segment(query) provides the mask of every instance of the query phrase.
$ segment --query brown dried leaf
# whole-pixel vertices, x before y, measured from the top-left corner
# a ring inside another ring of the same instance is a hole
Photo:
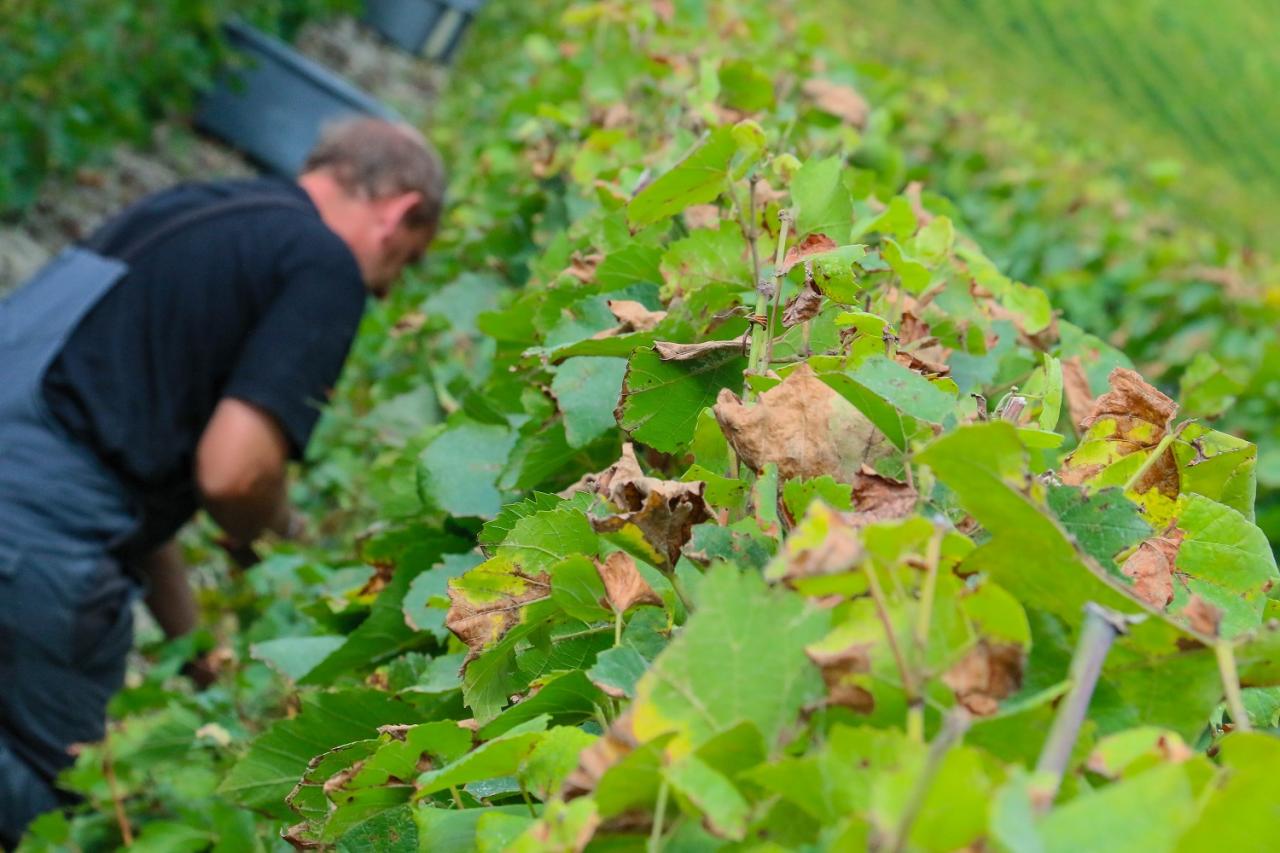
[[[715,229],[719,227],[721,219],[719,207],[713,204],[702,204],[700,205],[693,205],[685,209],[683,215],[686,226],[691,229]]]
[[[651,311],[642,304],[631,300],[608,300],[608,307],[624,328],[620,331],[629,332],[633,331],[638,332],[650,331],[668,316],[666,311]]]
[[[783,312],[782,323],[784,327],[791,327],[807,321],[818,315],[823,303],[823,295],[810,278],[805,284],[799,293],[787,302]]]
[[[742,337],[726,340],[716,340],[697,343],[679,343],[660,341],[654,342],[654,348],[661,359],[668,361],[682,361],[691,360],[713,352],[735,349],[742,349],[744,345]]]
[[[479,602],[470,601],[463,592],[450,583],[448,590],[450,605],[446,615],[446,627],[468,646],[467,662],[475,658],[486,648],[499,640],[520,621],[520,610],[531,602],[547,598],[550,594],[550,575],[544,571],[533,577],[517,571],[513,575],[524,582],[518,594],[497,596],[492,599]]]
[[[597,266],[603,261],[605,256],[600,253],[592,253],[584,255],[576,251],[571,255],[570,265],[564,272],[585,284],[594,283]]]
[[[910,181],[902,193],[909,201],[919,227],[923,228],[932,222],[935,217],[924,206],[921,194],[924,186],[921,181]]]
[[[1085,430],[1102,420],[1114,420],[1115,430],[1105,438],[1113,447],[1117,458],[1152,449],[1157,446],[1167,433],[1177,408],[1175,402],[1145,381],[1135,371],[1116,367],[1109,376],[1110,390],[1094,401],[1087,416],[1080,423]],[[1168,448],[1133,487],[1140,494],[1156,488],[1162,494],[1176,499],[1180,491],[1180,477],[1172,448]],[[1074,454],[1064,462],[1059,478],[1068,485],[1081,485],[1098,473],[1100,464],[1073,465]]]
[[[1093,397],[1088,380],[1079,356],[1072,356],[1062,360],[1064,391],[1072,424],[1079,429],[1084,429],[1081,425],[1085,419],[1089,417],[1093,406]]]
[[[830,251],[838,248],[836,243],[826,235],[818,233],[808,235],[800,242],[792,246],[786,253],[781,272],[786,273],[799,263],[810,257]]]
[[[850,676],[869,673],[871,668],[870,645],[855,643],[842,650],[831,652],[806,649],[806,654],[820,670],[827,689],[826,704],[847,707],[859,713],[872,713],[875,705],[873,696],[864,688],[850,681]]]
[[[1125,438],[1142,447],[1156,445],[1166,432],[1177,410],[1177,403],[1149,384],[1135,371],[1118,367],[1109,374],[1110,390],[1097,398],[1093,403],[1089,415],[1082,420],[1082,426],[1087,428],[1103,418],[1115,418],[1121,426],[1120,432],[1121,436],[1129,436],[1136,427],[1142,436]],[[1153,439],[1148,435],[1147,424],[1158,427],[1158,434]]]
[[[629,706],[598,739],[580,753],[578,767],[566,778],[560,794],[566,801],[592,793],[607,770],[632,752],[638,744],[633,728],[632,710]]]
[[[864,463],[853,484],[854,514],[854,523],[860,526],[871,523],[908,517],[915,511],[919,496],[915,488],[908,483],[881,475]]]
[[[632,556],[622,551],[610,553],[603,563],[597,563],[596,568],[605,586],[608,604],[615,613],[624,613],[632,607],[639,605],[663,606],[663,601],[641,575]]]
[[[827,474],[842,482],[852,482],[864,462],[873,461],[888,452],[887,440],[866,417],[819,378],[808,364],[801,364],[780,384],[763,393],[755,404],[746,405],[728,389],[722,389],[714,408],[716,418],[738,457],[758,473],[770,462],[777,463],[781,479],[810,478]]]
[[[1214,637],[1218,636],[1223,613],[1220,609],[1206,601],[1198,595],[1192,593],[1187,604],[1181,612],[1191,628],[1199,633]]]
[[[825,112],[836,116],[852,126],[860,128],[864,126],[870,109],[866,99],[850,86],[827,80],[814,78],[806,81],[802,86],[803,93],[814,101],[815,105]]]
[[[1164,609],[1173,599],[1173,577],[1177,555],[1184,535],[1183,531],[1174,528],[1163,536],[1153,537],[1141,543],[1136,551],[1126,560],[1121,569],[1122,573],[1133,580],[1133,593],[1140,599],[1157,608]]]
[[[704,499],[705,483],[672,481],[646,476],[639,466],[632,443],[625,443],[619,461],[595,477],[594,490],[623,511],[602,519],[592,518],[593,528],[599,532],[617,532],[632,523],[638,528],[646,541],[668,565],[674,565],[682,548],[691,536],[693,526],[711,517]]]
[[[813,547],[796,550],[791,546],[786,550],[789,558],[783,580],[789,582],[804,578],[845,573],[857,567],[864,559],[864,550],[860,532],[862,526],[852,522],[851,515],[825,509],[829,516],[827,535]]]
[[[1015,643],[996,643],[983,639],[942,676],[942,680],[955,694],[957,701],[971,713],[981,716],[989,716],[997,712],[999,701],[1015,693],[1021,685],[1025,656],[1023,648]]]
[[[396,338],[419,332],[424,326],[426,322],[426,315],[420,311],[409,311],[400,317],[391,328],[389,333],[391,337]]]
[[[753,197],[757,210],[762,210],[768,207],[770,203],[778,202],[788,197],[788,192],[784,190],[776,190],[770,185],[768,181],[763,179],[756,182]]]

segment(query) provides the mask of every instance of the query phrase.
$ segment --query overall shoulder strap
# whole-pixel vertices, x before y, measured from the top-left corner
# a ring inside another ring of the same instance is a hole
[[[118,259],[127,263],[132,262],[144,252],[166,238],[193,225],[229,213],[275,207],[293,208],[303,212],[315,214],[314,207],[299,199],[259,193],[225,200],[201,206],[173,217],[153,230],[141,236],[115,255]],[[88,243],[86,247],[99,252],[115,233],[115,229],[111,229],[98,240]]]

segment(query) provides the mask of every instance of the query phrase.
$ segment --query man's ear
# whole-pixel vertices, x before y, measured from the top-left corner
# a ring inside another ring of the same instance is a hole
[[[417,191],[410,191],[395,196],[391,196],[380,200],[380,223],[384,237],[393,233],[404,220],[407,213],[422,201],[422,194]]]

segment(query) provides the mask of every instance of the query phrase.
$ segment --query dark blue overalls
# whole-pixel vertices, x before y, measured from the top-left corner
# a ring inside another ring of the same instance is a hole
[[[103,738],[105,704],[123,682],[126,655],[132,642],[132,604],[141,590],[115,555],[139,520],[126,490],[88,448],[70,439],[45,406],[42,389],[44,373],[80,320],[127,271],[126,265],[81,248],[66,249],[21,289],[0,303],[0,842],[12,846],[30,818],[61,803],[51,784],[56,774],[73,761],[67,746]]]
[[[31,818],[66,801],[52,787],[55,775],[74,761],[68,746],[103,738],[106,703],[123,683],[126,658],[132,643],[132,605],[142,593],[142,582],[129,574],[120,554],[143,522],[139,502],[88,447],[72,439],[51,414],[43,397],[43,377],[83,317],[128,272],[128,264],[79,247],[65,250],[19,290],[0,303],[0,843],[11,847]],[[118,253],[131,263],[171,234],[216,216],[264,207],[288,207],[313,216],[314,208],[296,199],[254,194],[231,198],[179,214]],[[96,245],[106,245],[129,221],[123,216],[98,235]]]

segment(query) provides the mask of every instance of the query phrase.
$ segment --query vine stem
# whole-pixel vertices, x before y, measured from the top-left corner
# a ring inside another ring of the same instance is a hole
[[[1044,811],[1051,807],[1069,763],[1071,753],[1084,720],[1104,662],[1115,638],[1126,630],[1124,617],[1091,601],[1086,606],[1086,618],[1070,666],[1071,688],[1059,705],[1050,731],[1037,762],[1036,773],[1052,777],[1052,783],[1039,806]]]
[[[917,616],[915,638],[921,656],[927,648],[928,636],[936,590],[936,585],[941,555],[941,548],[944,531],[940,526],[936,526],[934,533],[929,542],[926,554],[926,573],[922,589],[920,607]]]
[[[774,285],[773,304],[768,316],[765,337],[765,350],[762,358],[766,371],[771,365],[774,342],[774,329],[782,323],[779,314],[781,303],[782,283],[786,244],[791,218],[790,210],[783,209],[779,211],[780,229],[780,237],[775,260],[774,275],[773,281]]]
[[[652,829],[646,847],[647,853],[659,853],[662,848],[662,835],[669,790],[668,781],[664,778],[659,787]]]
[[[766,317],[764,326],[753,326],[747,373],[752,375],[756,374],[765,351],[767,338],[769,353],[772,349],[772,315]],[[779,215],[780,221],[780,230],[776,254],[774,279],[775,297],[780,290],[781,277],[779,271],[785,258],[786,243],[789,232],[790,216],[788,212],[782,210]],[[754,313],[756,317],[765,315],[769,308],[768,294],[760,291],[757,285],[757,299]],[[744,399],[749,400],[753,395],[749,385],[744,393]]]
[[[900,853],[904,849],[911,829],[922,808],[935,779],[947,754],[969,728],[971,717],[963,707],[957,705],[947,714],[941,729],[930,744],[924,766],[917,778],[893,834],[881,848],[892,853]]]
[[[615,611],[615,619],[614,632],[615,636],[614,647],[619,647],[621,644],[623,628],[623,613],[620,611]]]
[[[114,814],[121,833],[121,837],[125,847],[130,847],[135,843],[132,828],[126,813],[114,768],[114,764],[110,747],[110,734],[103,740],[103,767],[104,775],[113,804]]]
[[[1164,454],[1182,430],[1182,425],[1177,430],[1167,433],[1156,446],[1154,450],[1131,477],[1124,484],[1123,491],[1127,492],[1135,487],[1137,483],[1142,479]]]
[[[868,586],[879,617],[886,633],[886,638],[899,671],[907,701],[907,715],[906,726],[909,737],[915,742],[923,742],[924,729],[923,722],[923,702],[916,689],[915,680],[898,643],[888,611],[886,599],[873,566],[868,564],[864,570],[868,580]]]
[[[1233,648],[1230,642],[1220,639],[1215,644],[1215,651],[1226,702],[1230,711],[1234,728],[1239,731],[1251,732],[1251,724],[1244,703]]]

